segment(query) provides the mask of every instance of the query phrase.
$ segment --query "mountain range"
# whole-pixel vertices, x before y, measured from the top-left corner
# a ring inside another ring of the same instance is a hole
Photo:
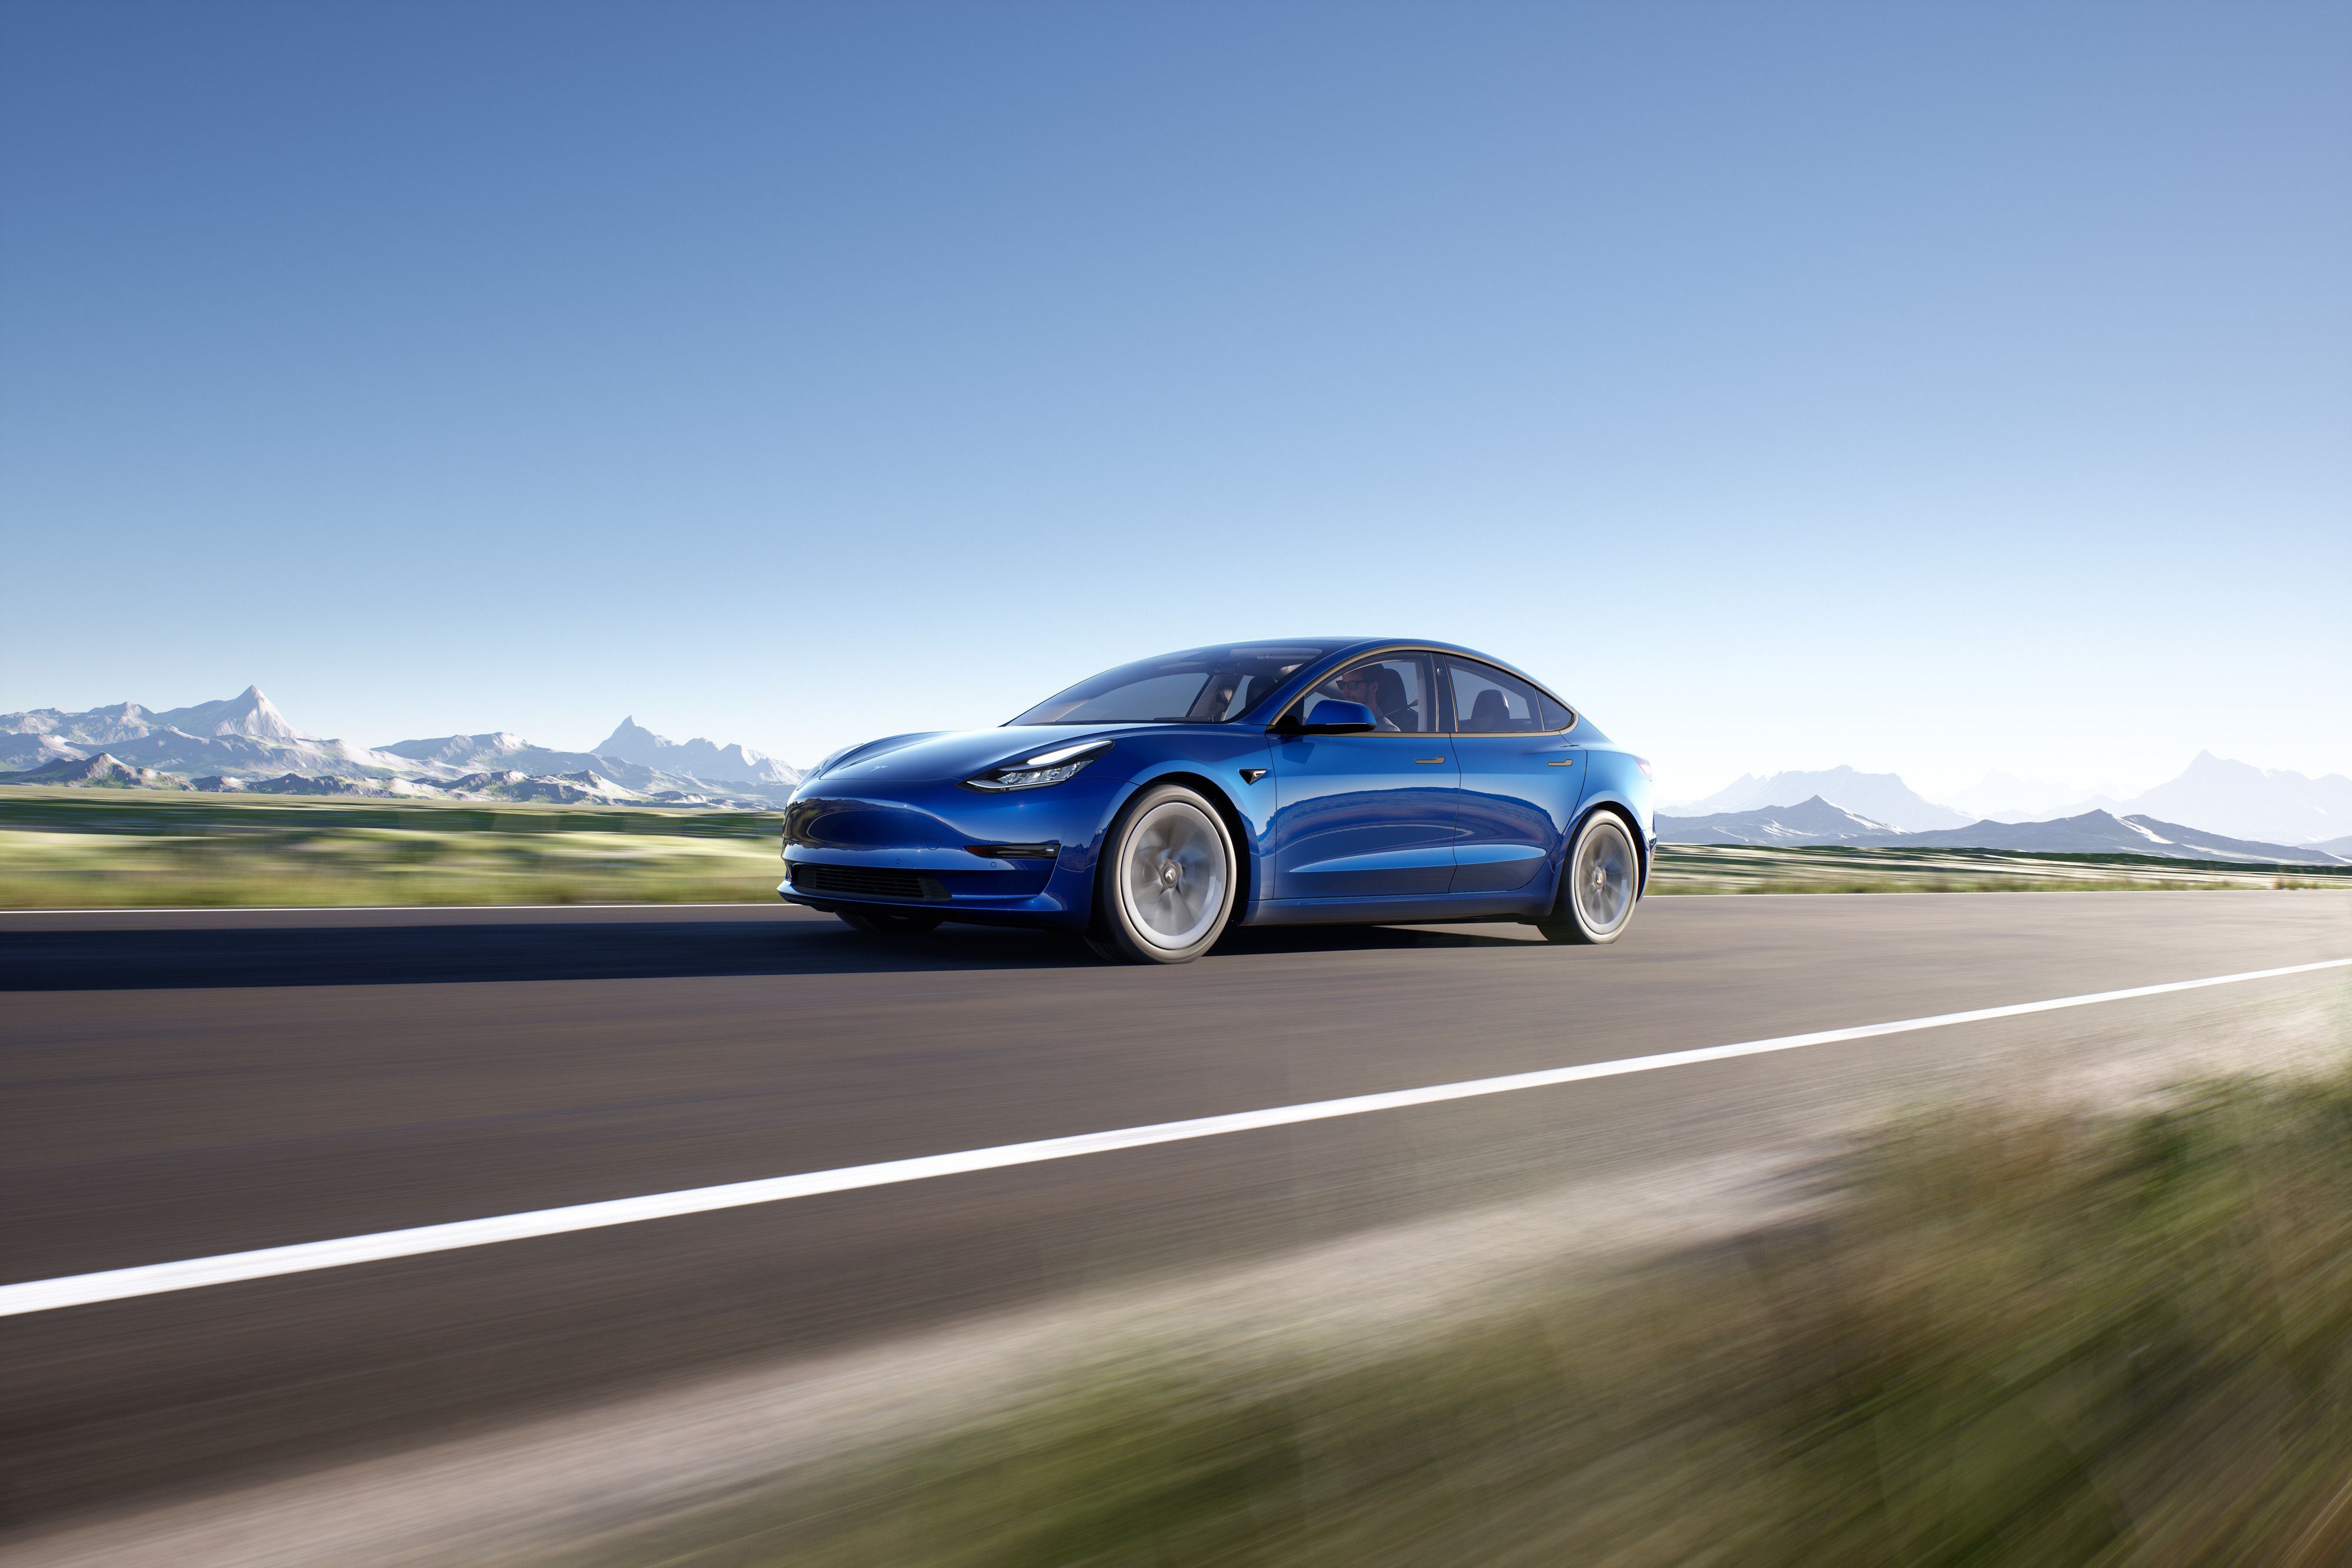
[[[1888,847],[2000,850],[2073,854],[2132,854],[2179,859],[2322,865],[2352,865],[2352,839],[2332,846],[2288,845],[2243,840],[2140,815],[2120,818],[2102,809],[2042,822],[2010,823],[1986,820],[1960,828],[1906,833],[1815,796],[1795,805],[1681,818],[1660,814],[1654,821],[1661,841],[1691,844],[1803,845],[1853,844]]]
[[[2334,774],[2315,779],[2291,770],[2262,768],[2200,751],[2179,777],[2126,800],[2097,793],[2087,798],[2065,786],[1995,772],[1954,798],[1966,810],[1921,797],[1894,774],[1867,774],[1844,767],[1821,771],[1790,771],[1767,777],[1747,776],[1703,800],[1662,805],[1661,810],[1679,819],[1793,808],[1815,797],[1899,831],[1916,832],[1972,826],[1983,821],[2016,823],[2066,819],[2101,810],[2123,821],[2138,816],[2196,823],[2206,831],[2275,844],[2319,844],[2352,835],[2352,778]]]
[[[1901,836],[1900,831],[1888,824],[1848,810],[1817,795],[1793,805],[1680,817],[1657,814],[1654,822],[1662,841],[1700,844],[1801,845],[1843,843],[1881,843]]]
[[[1843,765],[1828,770],[1783,772],[1768,778],[1746,776],[1704,800],[1663,808],[1682,816],[1695,817],[1752,811],[1763,808],[1794,806],[1816,797],[1831,801],[1849,811],[1903,832],[1966,826],[1971,819],[1960,811],[1931,802],[1911,790],[1896,774],[1866,774]]]
[[[740,745],[720,746],[702,738],[675,743],[626,718],[594,752],[554,751],[507,732],[407,740],[373,748],[310,736],[298,729],[257,687],[249,687],[234,698],[169,710],[151,710],[132,702],[74,714],[50,708],[0,716],[0,768],[15,774],[5,781],[100,784],[116,787],[198,787],[254,791],[447,795],[503,799],[700,803],[740,797],[764,803],[779,802],[802,777],[799,771]]]
[[[721,747],[700,737],[675,743],[636,724],[633,716],[625,718],[594,751],[601,756],[624,760],[668,773],[709,780],[790,787],[799,781],[800,773],[738,743]]]
[[[2076,802],[2074,810],[2105,809],[2121,814],[2142,813],[2193,821],[2243,837],[2294,843],[2315,843],[2352,834],[2352,778],[2333,774],[2315,779],[2292,770],[2262,768],[2200,751],[2180,776],[2121,802],[2096,796]]]

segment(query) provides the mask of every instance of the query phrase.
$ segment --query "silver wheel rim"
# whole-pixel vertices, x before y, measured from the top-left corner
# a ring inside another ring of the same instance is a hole
[[[1148,810],[1132,826],[1122,852],[1118,883],[1124,909],[1136,934],[1157,948],[1180,951],[1205,936],[1222,911],[1227,880],[1223,839],[1202,810],[1181,800],[1168,800]]]
[[[1603,821],[1586,832],[1577,848],[1572,891],[1578,912],[1588,929],[1597,935],[1609,935],[1624,923],[1633,904],[1636,867],[1634,852],[1627,833],[1612,821]]]

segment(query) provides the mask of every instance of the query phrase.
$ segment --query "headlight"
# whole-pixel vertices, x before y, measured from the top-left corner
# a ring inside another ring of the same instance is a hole
[[[1113,745],[1108,739],[1080,743],[1042,753],[1021,761],[1000,765],[965,781],[969,788],[994,791],[1033,789],[1059,783],[1076,775]]]

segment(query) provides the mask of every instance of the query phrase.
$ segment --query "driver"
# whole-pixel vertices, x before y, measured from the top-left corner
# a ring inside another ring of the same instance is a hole
[[[1337,699],[1360,704],[1374,715],[1378,730],[1385,732],[1398,732],[1399,727],[1381,712],[1380,702],[1380,665],[1365,663],[1347,670],[1328,683],[1328,688]]]

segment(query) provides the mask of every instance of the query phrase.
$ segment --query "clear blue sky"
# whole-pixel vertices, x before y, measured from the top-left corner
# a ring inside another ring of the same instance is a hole
[[[2352,6],[2088,5],[1458,6],[40,5],[0,9],[0,706],[187,704],[260,683],[299,724],[361,742],[506,727],[551,745],[593,743],[622,716],[802,760],[879,732],[996,721],[1095,668],[1172,646],[1274,633],[1370,631],[1458,639],[1527,664],[1659,761],[1669,795],[1697,795],[1741,771],[1850,763],[1950,789],[1988,769],[2137,789],[2175,772],[2198,748],[2316,773],[2352,767]]]

